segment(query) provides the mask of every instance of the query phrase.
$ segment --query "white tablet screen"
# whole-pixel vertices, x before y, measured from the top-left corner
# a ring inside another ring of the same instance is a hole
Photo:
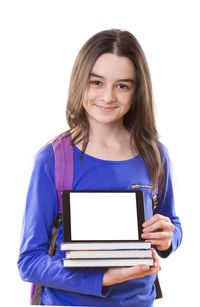
[[[136,197],[135,193],[108,193],[100,192],[102,193],[95,192],[91,193],[83,192],[77,193],[70,193],[70,202],[71,224],[71,240],[138,240],[138,227],[137,216]]]

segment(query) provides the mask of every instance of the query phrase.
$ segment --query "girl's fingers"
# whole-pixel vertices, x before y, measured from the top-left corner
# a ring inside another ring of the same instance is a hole
[[[167,217],[163,215],[157,214],[155,214],[155,215],[146,221],[144,222],[142,226],[145,228],[148,226],[149,226],[153,224],[158,221],[163,220],[167,222],[170,222],[170,219]]]
[[[154,260],[154,265],[153,267],[149,267],[149,270],[142,272],[140,270],[138,265],[138,278],[141,277],[148,275],[156,274],[161,270],[161,266],[159,260],[155,251],[153,249],[152,253]]]
[[[154,268],[156,272],[156,274],[161,270],[161,266],[159,260],[155,251],[153,249],[152,253],[154,260]]]
[[[149,226],[144,228],[143,231],[143,233],[147,233],[156,231],[157,230],[162,230],[172,232],[174,229],[174,225],[172,223],[165,220],[159,220]]]
[[[163,232],[147,233],[140,235],[143,237],[141,238],[148,239],[166,239],[171,238],[171,234],[167,233],[169,232],[164,232],[163,230]]]

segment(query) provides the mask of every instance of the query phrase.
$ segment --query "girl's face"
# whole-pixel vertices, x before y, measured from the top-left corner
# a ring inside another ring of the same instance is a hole
[[[106,124],[114,123],[123,121],[123,117],[128,111],[131,106],[133,99],[136,81],[136,71],[134,66],[128,58],[109,53],[105,53],[98,58],[91,71],[88,82],[88,86],[83,104],[90,124],[96,122]]]

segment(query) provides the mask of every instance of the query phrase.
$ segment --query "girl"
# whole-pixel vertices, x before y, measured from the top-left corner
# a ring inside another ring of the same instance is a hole
[[[168,154],[166,149],[159,141],[154,118],[150,75],[145,56],[138,42],[132,34],[126,31],[116,30],[107,30],[96,34],[87,41],[78,54],[72,72],[66,114],[72,140],[74,160],[74,169],[73,190],[129,190],[133,185],[152,186],[152,189],[140,187],[144,192],[146,221],[143,225],[143,231],[142,238],[151,242],[155,247],[159,256],[166,257],[178,248],[182,238],[182,232],[179,218],[175,215],[173,192]],[[46,305],[83,306],[152,306],[156,295],[154,283],[156,274],[160,269],[159,260],[154,252],[154,268],[143,265],[125,268],[85,269],[70,269],[62,267],[62,259],[66,255],[58,248],[63,240],[62,225],[58,231],[56,256],[52,257],[47,253],[52,229],[58,210],[57,197],[55,187],[54,168],[55,162],[52,144],[48,144],[37,155],[27,197],[27,201],[23,224],[22,239],[18,264],[22,280],[44,285],[41,296],[41,304]],[[158,185],[158,203],[153,216],[152,207],[152,194]]]

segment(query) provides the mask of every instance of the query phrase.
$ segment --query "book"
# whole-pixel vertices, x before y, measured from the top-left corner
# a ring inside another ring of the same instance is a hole
[[[63,266],[66,267],[121,267],[134,266],[140,264],[145,264],[151,266],[153,266],[153,259],[151,258],[125,258],[105,259],[107,258],[101,259],[65,259],[67,258],[63,259]]]
[[[89,258],[87,259],[94,258],[151,258],[152,256],[152,249],[136,249],[132,250],[84,250],[78,251],[80,250],[74,251],[67,251],[66,254],[66,258],[69,259],[80,259]]]
[[[114,242],[100,242],[94,241],[96,242],[65,242],[61,243],[60,248],[62,251],[75,250],[113,250],[126,249],[130,250],[137,249],[147,249],[151,248],[151,243],[149,243],[141,241],[135,241],[125,242],[120,241]]]

